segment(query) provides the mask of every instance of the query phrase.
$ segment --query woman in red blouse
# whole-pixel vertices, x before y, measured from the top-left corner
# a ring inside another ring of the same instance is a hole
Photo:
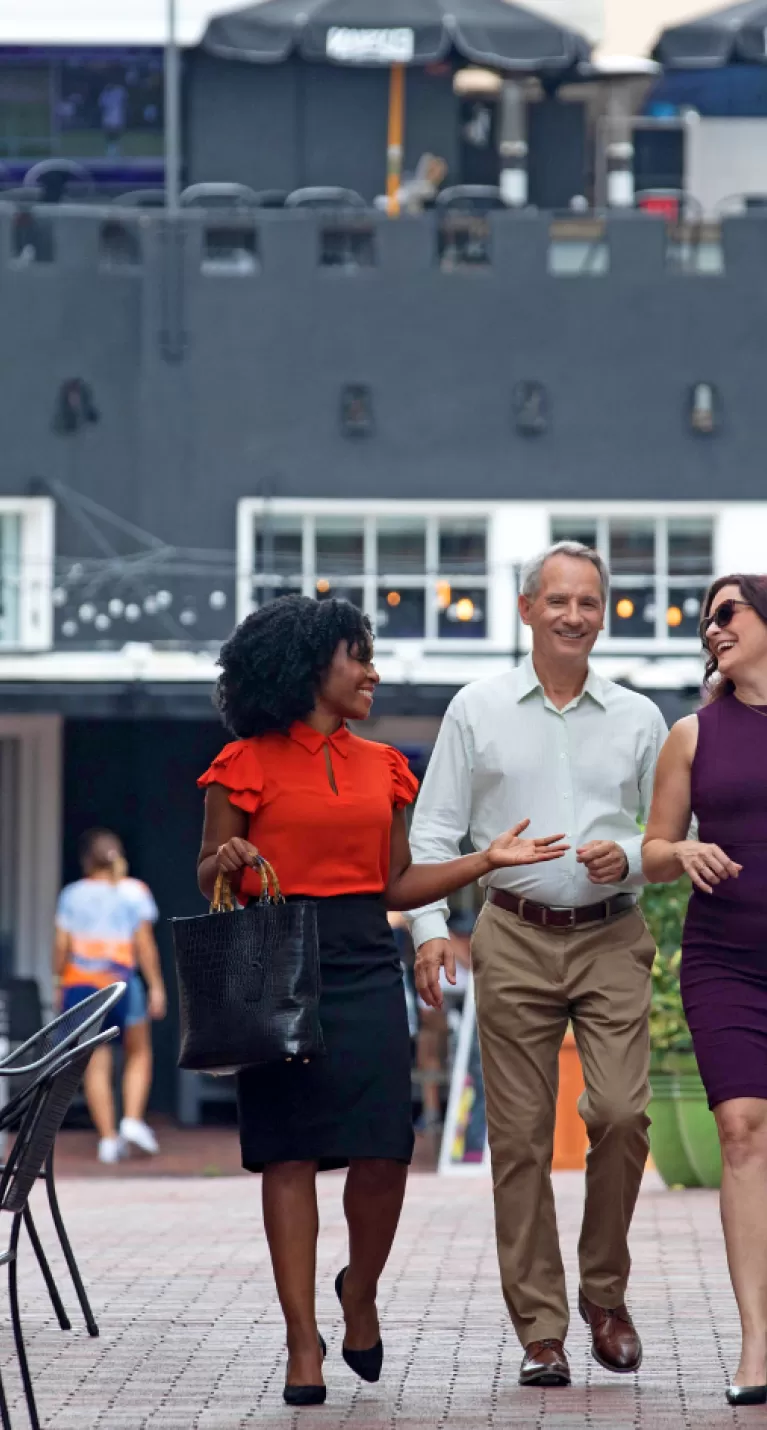
[[[323,1403],[322,1360],[325,1351],[315,1321],[315,1274],[318,1222],[315,1181],[317,1170],[348,1168],[343,1201],[349,1232],[349,1264],[335,1280],[346,1323],[343,1357],[365,1381],[379,1379],[383,1357],[376,1306],[377,1286],[396,1233],[413,1145],[409,1035],[401,967],[385,911],[422,906],[474,881],[493,868],[561,858],[561,834],[538,840],[521,838],[526,820],[481,852],[437,865],[412,864],[403,810],[416,796],[417,785],[402,754],[351,733],[345,722],[368,718],[379,677],[372,663],[372,632],[367,618],[348,602],[286,596],[246,618],[222,649],[217,696],[225,721],[238,740],[227,745],[198,783],[206,787],[205,825],[198,867],[199,888],[210,899],[218,870],[226,872],[243,903],[261,891],[253,866],[257,849],[274,865],[286,897],[309,897],[317,902],[322,986],[320,1008],[326,1055],[309,1063],[287,1062],[246,1070],[238,1076],[238,1104],[243,1166],[262,1173],[264,1221],[287,1332],[289,1359],[284,1398],[293,1405]]]

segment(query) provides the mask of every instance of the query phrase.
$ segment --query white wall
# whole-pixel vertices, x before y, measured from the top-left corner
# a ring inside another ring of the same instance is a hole
[[[767,119],[715,118],[700,118],[690,125],[687,132],[685,187],[702,205],[706,216],[714,216],[723,200],[739,195],[767,196]],[[736,204],[731,211],[738,212]]]
[[[647,55],[660,31],[666,27],[721,7],[725,0],[684,0],[604,0],[604,29],[601,47],[605,54]]]

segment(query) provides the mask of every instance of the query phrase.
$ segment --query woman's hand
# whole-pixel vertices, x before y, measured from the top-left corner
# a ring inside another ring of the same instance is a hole
[[[250,867],[255,867],[260,853],[255,846],[246,839],[241,837],[232,837],[218,847],[216,853],[216,872],[225,874],[231,882],[238,882],[245,868]]]
[[[561,858],[571,847],[560,842],[565,836],[561,834],[535,839],[523,839],[519,837],[529,826],[531,820],[525,819],[513,828],[494,840],[486,851],[486,856],[491,869],[545,862]]]
[[[674,844],[673,850],[680,865],[696,887],[702,891],[711,894],[714,886],[729,878],[737,878],[743,867],[729,858],[718,845],[690,840],[685,840]]]

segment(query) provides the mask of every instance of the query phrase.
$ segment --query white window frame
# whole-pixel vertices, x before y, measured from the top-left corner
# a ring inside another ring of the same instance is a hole
[[[710,520],[713,528],[713,576],[722,569],[721,556],[721,519],[723,504],[706,502],[581,501],[577,502],[558,502],[546,504],[549,539],[553,523],[558,519],[591,520],[596,524],[599,550],[607,561],[609,556],[609,521],[640,521],[667,526],[669,521],[702,518]],[[598,650],[625,653],[634,652],[639,655],[687,655],[701,652],[698,637],[673,637],[665,634],[665,597],[668,593],[668,573],[661,568],[662,560],[656,567],[655,574],[625,579],[619,575],[611,579],[612,585],[630,587],[635,579],[638,588],[643,578],[646,585],[653,585],[659,594],[655,635],[646,638],[624,637],[606,632],[600,636]]]
[[[18,592],[18,634],[15,639],[7,640],[0,639],[0,654],[9,651],[50,649],[53,639],[53,611],[52,602],[55,530],[55,502],[50,498],[0,497],[0,517],[7,515],[17,516],[21,519],[19,583]]]
[[[339,517],[362,519],[365,525],[365,571],[358,577],[348,577],[349,585],[358,584],[363,590],[366,610],[376,612],[379,577],[375,562],[375,518],[436,518],[487,522],[487,567],[485,575],[467,574],[460,583],[487,589],[486,632],[485,637],[444,637],[432,632],[421,637],[387,637],[384,629],[376,640],[377,651],[431,651],[448,653],[508,651],[515,594],[511,562],[504,565],[497,547],[498,509],[509,503],[453,501],[429,501],[272,498],[245,498],[239,502],[237,521],[238,617],[239,621],[255,608],[252,595],[254,538],[259,518],[293,516],[312,522],[318,518]],[[314,594],[315,572],[310,569],[304,544],[303,587],[306,594]],[[429,574],[396,577],[402,588],[423,588]],[[432,549],[429,549],[429,530],[427,526],[427,571],[437,567],[432,525]]]

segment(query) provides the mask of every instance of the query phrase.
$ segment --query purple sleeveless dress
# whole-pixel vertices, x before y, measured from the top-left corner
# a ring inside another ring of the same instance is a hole
[[[684,928],[681,983],[682,997],[699,1067],[711,1107],[737,1097],[767,1098],[767,717],[767,706],[750,709],[731,695],[703,708],[698,714],[699,736],[692,771],[692,809],[698,820],[700,841],[717,844],[743,868],[741,874],[714,887],[713,895],[693,891]]]

